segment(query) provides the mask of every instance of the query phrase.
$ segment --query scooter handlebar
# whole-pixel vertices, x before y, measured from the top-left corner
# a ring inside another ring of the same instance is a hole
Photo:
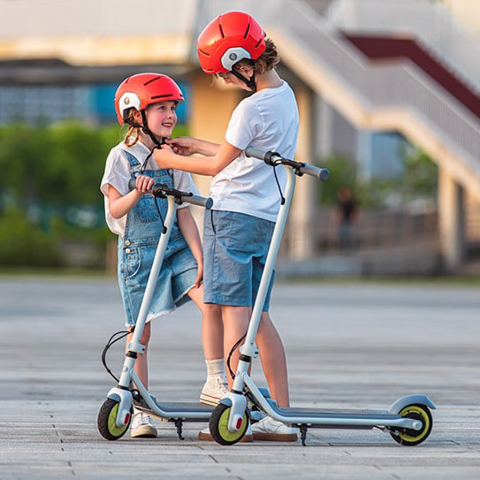
[[[147,191],[156,197],[168,196],[172,196],[180,202],[178,203],[183,203],[183,202],[203,207],[207,209],[211,209],[213,205],[213,200],[209,197],[207,198],[187,192],[185,192],[173,189],[162,184],[154,184],[152,188]],[[136,177],[132,176],[129,181],[128,185],[130,190],[136,189]]]
[[[188,195],[183,196],[185,195],[180,196],[181,201],[184,202],[203,207],[208,210],[212,209],[213,203],[213,199],[209,197],[207,198],[197,195],[193,195],[195,194],[190,195],[186,194]]]
[[[253,157],[258,159],[264,161],[266,160],[266,156],[268,152],[265,152],[254,147],[250,146],[248,146],[245,150],[245,155],[249,157]]]
[[[325,168],[320,168],[315,166],[293,161],[293,160],[286,159],[276,152],[266,152],[250,146],[245,149],[246,156],[256,158],[263,161],[271,166],[277,162],[295,169],[299,173],[315,177],[321,180],[327,180],[329,177],[329,170]]]
[[[307,164],[304,164],[303,166],[299,168],[299,171],[304,174],[312,176],[324,181],[328,179],[330,174],[328,169],[326,168],[321,168]]]

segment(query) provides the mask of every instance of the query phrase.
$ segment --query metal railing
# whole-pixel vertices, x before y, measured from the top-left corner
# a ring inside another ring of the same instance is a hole
[[[325,14],[328,19],[340,29],[347,32],[367,34],[383,34],[408,35],[413,36],[420,45],[439,59],[473,90],[480,93],[480,63],[472,60],[480,57],[480,42],[477,37],[467,31],[457,24],[445,5],[439,2],[420,1],[374,0],[363,0],[354,4],[346,0],[335,0],[329,6]]]
[[[465,163],[475,175],[480,176],[480,120],[452,96],[441,88],[421,70],[413,65],[386,65],[373,67],[348,43],[339,36],[335,28],[324,18],[303,2],[298,0],[285,0],[281,3],[275,0],[211,0],[200,3],[197,25],[201,26],[220,13],[234,9],[246,11],[254,15],[267,31],[269,26],[279,29],[294,44],[308,55],[312,63],[320,66],[345,89],[355,96],[367,112],[376,109],[398,107],[410,111],[434,132],[443,145]]]

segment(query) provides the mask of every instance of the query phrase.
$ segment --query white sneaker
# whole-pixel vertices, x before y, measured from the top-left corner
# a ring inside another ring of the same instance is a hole
[[[150,416],[142,412],[141,412],[134,415],[133,417],[131,429],[131,437],[134,438],[140,437],[147,438],[157,438],[157,430],[153,425]]]
[[[281,422],[277,421],[270,417],[266,416],[266,417],[252,425],[253,437],[256,440],[261,440],[285,442],[294,442],[298,438],[296,429],[287,426]]]
[[[213,406],[217,406],[219,402],[228,392],[228,385],[225,379],[221,376],[217,376],[207,380],[204,386],[200,395],[200,402],[207,405]]]
[[[214,441],[214,440],[210,432],[209,427],[206,428],[201,430],[198,435],[198,439],[204,441]],[[245,434],[240,441],[241,442],[253,442],[254,438],[252,432],[252,428],[250,424],[249,424],[247,428],[247,430]]]

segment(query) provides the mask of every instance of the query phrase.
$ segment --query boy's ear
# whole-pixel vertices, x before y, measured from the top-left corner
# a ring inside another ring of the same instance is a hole
[[[253,75],[254,71],[252,66],[244,64],[240,66],[239,70],[241,73],[249,78]]]

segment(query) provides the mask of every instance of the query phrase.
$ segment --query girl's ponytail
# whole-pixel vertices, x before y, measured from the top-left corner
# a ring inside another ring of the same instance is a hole
[[[133,125],[127,122],[129,125],[127,132],[124,139],[124,143],[127,147],[131,147],[135,145],[139,140],[140,136],[140,127],[136,126]],[[127,119],[132,121],[133,123],[133,115],[134,109],[130,109],[126,115]]]

